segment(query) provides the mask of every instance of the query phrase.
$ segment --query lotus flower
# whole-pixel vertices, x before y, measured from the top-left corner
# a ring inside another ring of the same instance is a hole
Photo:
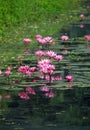
[[[44,52],[40,50],[39,50],[35,52],[35,55],[40,57],[44,56]]]
[[[26,92],[21,92],[17,95],[22,99],[30,99],[30,98],[27,94]]]
[[[7,70],[6,72],[5,70],[5,75],[8,76],[11,74],[11,71]]]
[[[79,17],[82,19],[85,17],[84,14],[80,14]]]
[[[53,51],[47,51],[45,54],[46,56],[50,58],[54,58],[56,55],[57,54]]]
[[[0,70],[0,74],[1,76],[3,72]]]
[[[61,38],[63,41],[66,41],[70,38],[68,36],[64,35],[62,35]]]
[[[66,79],[68,82],[72,82],[73,81],[73,77],[70,75],[68,75],[67,74]]]
[[[41,39],[42,39],[42,37],[39,33],[37,36],[36,34],[36,40]]]
[[[85,40],[90,41],[90,35],[86,35],[84,36]]]
[[[28,44],[32,42],[32,40],[30,39],[25,39],[22,41],[26,44]]]
[[[60,61],[64,58],[63,57],[62,55],[56,55],[54,58],[55,60]]]

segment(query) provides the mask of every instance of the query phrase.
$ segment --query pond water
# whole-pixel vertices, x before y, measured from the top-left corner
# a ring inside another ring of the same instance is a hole
[[[30,77],[21,77],[23,78],[22,82],[19,78],[20,75],[15,75],[15,74],[11,76],[12,80],[12,81],[8,83],[7,79],[6,79],[1,76],[0,77],[0,94],[3,93],[4,97],[7,93],[11,94],[11,99],[9,94],[8,96],[7,94],[7,98],[0,100],[0,130],[32,130],[43,130],[41,129],[48,130],[90,130],[90,42],[88,42],[77,39],[62,42],[60,39],[56,39],[56,44],[51,46],[49,49],[57,52],[57,54],[62,54],[64,58],[63,59],[60,63],[54,62],[56,69],[53,76],[57,77],[58,75],[59,79],[49,83],[48,81],[38,78],[36,75],[29,78]],[[21,91],[27,89],[24,87],[29,86],[29,85],[34,88],[36,94],[32,95],[30,95],[30,99],[28,100],[24,99],[20,99],[18,95],[19,91]],[[29,56],[32,56],[32,54],[27,54],[23,60],[24,65],[25,64],[32,64],[32,66],[35,66],[36,62],[35,60],[30,60]],[[45,96],[47,91],[41,91],[41,86],[45,86],[46,84],[51,91],[53,96],[49,97],[50,96]],[[72,75],[74,79],[73,82],[67,82],[65,78],[68,75]],[[16,67],[15,64],[18,61],[13,61],[12,65]]]
[[[11,93],[12,97],[13,98],[9,100],[7,99],[2,101],[0,107],[0,130],[6,130],[4,129],[15,130],[25,130],[34,129],[43,130],[41,129],[50,130],[60,130],[58,129],[67,130],[89,130],[90,128],[90,63],[89,65],[90,58],[89,43],[88,46],[85,42],[73,41],[75,42],[69,41],[71,42],[62,43],[61,41],[57,41],[57,45],[54,46],[54,49],[58,51],[56,52],[60,54],[67,52],[66,54],[63,54],[64,58],[58,67],[58,63],[54,63],[56,64],[56,68],[55,75],[63,76],[63,80],[53,82],[49,85],[52,90],[55,94],[55,98],[49,98],[44,96],[46,92],[41,92],[39,88],[46,83],[47,85],[48,83],[44,81],[43,81],[36,77],[30,78],[28,81],[20,84],[18,83],[14,84],[15,90],[11,88],[12,89],[7,89],[8,84],[3,83],[3,80],[1,76],[1,82],[1,88],[0,88],[3,93]],[[18,89],[16,88],[24,88],[26,84],[31,84],[31,83],[37,93],[36,95],[32,95],[30,100],[24,100],[20,99],[17,95]],[[71,83],[66,82],[64,78],[66,74],[72,74],[75,80]],[[32,83],[33,78],[37,81]],[[60,65],[62,69],[59,70]]]

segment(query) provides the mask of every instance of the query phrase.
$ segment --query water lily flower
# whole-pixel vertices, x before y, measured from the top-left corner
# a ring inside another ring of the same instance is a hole
[[[86,35],[84,36],[85,40],[90,41],[90,35]]]
[[[38,42],[39,43],[43,45],[43,44],[47,44],[53,42],[53,41],[52,37],[47,36],[47,37],[42,38],[42,36],[40,35],[36,35],[36,39]]]
[[[29,66],[27,65],[23,66],[21,66],[18,68],[18,72],[24,73],[24,75],[29,68]]]
[[[11,71],[7,70],[7,72],[6,70],[4,74],[7,76],[9,76],[11,73]]]
[[[41,50],[39,50],[35,52],[35,55],[41,57],[45,55],[43,51]]]
[[[51,60],[47,59],[43,59],[39,61],[38,62],[39,67],[40,65],[49,64],[51,63]]]
[[[28,44],[32,42],[32,40],[30,39],[25,39],[22,41],[26,44]]]
[[[52,37],[48,37],[50,36],[46,37],[43,39],[47,42],[45,43],[49,43],[53,42],[53,41]]]
[[[64,35],[62,35],[61,38],[63,41],[66,41],[70,38],[68,36]]]
[[[31,67],[30,66],[29,71],[34,72],[36,69],[36,67]]]
[[[42,39],[42,36],[39,34],[36,35],[36,41],[38,39]]]
[[[32,72],[28,70],[26,70],[25,73],[26,75],[31,76],[32,74]]]
[[[64,58],[63,57],[62,55],[56,55],[54,58],[55,60],[60,61]]]
[[[17,95],[22,99],[30,99],[30,98],[27,94],[26,92],[21,92]]]
[[[79,17],[82,19],[85,17],[84,14],[80,14]]]
[[[57,55],[56,54],[55,52],[50,50],[51,51],[47,51],[45,54],[45,56],[50,57],[48,58],[53,58]]]
[[[0,74],[1,76],[3,72],[0,70]]]
[[[73,81],[73,77],[70,75],[68,75],[67,74],[66,79],[68,82],[72,82]]]

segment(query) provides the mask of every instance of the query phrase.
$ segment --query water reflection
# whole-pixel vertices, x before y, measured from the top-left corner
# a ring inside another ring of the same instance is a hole
[[[22,129],[25,130],[31,128],[32,128],[42,129],[42,127],[49,129],[57,129],[62,128],[63,130],[63,127],[68,126],[70,130],[71,125],[74,129],[76,129],[72,126],[77,126],[77,130],[79,126],[83,126],[80,128],[84,129],[85,128],[83,127],[88,128],[84,130],[89,130],[90,116],[90,88],[83,88],[76,87],[76,88],[63,90],[55,89],[54,88],[55,97],[53,98],[49,98],[44,96],[44,94],[40,91],[34,96],[33,94],[30,100],[27,100],[21,99],[17,96],[13,96],[12,99],[13,100],[6,101],[8,100],[4,101],[1,102],[0,111],[0,130],[4,130],[4,128],[8,128],[18,130]]]

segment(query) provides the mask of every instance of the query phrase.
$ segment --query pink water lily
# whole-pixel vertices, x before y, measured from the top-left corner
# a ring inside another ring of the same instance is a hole
[[[44,65],[39,65],[39,71],[46,74],[51,74],[49,75],[53,74],[54,69],[55,71],[55,66],[50,64],[42,64]]]
[[[53,41],[52,37],[48,37],[50,36],[46,37],[43,39],[47,42],[45,43],[49,43],[53,42]]]
[[[68,82],[72,82],[73,80],[73,76],[69,75],[68,76],[67,74],[66,79]]]
[[[18,68],[18,72],[25,73],[26,73],[26,72],[29,68],[29,66],[27,65],[23,66],[21,66]]]
[[[64,35],[62,35],[61,38],[63,41],[66,41],[70,38],[68,36]]]
[[[45,53],[41,50],[39,50],[35,52],[35,55],[41,57],[45,55]]]
[[[0,70],[0,74],[1,76],[3,72]]]
[[[21,92],[17,95],[22,99],[30,99],[30,98],[27,94],[26,92]]]
[[[39,43],[43,45],[43,44],[47,44],[53,42],[53,41],[52,37],[47,36],[47,37],[42,38],[42,36],[40,35],[36,35],[36,39],[38,42]]]
[[[54,58],[55,60],[60,61],[64,58],[63,57],[62,55],[56,55]]]
[[[25,74],[29,76],[33,75],[32,74],[32,72],[28,70],[26,70]]]
[[[56,54],[55,52],[50,50],[51,51],[46,51],[45,56],[50,57],[48,58],[53,58],[57,55]]]
[[[80,14],[79,16],[82,20],[85,16],[84,14]]]
[[[86,35],[84,36],[85,40],[90,41],[90,35]]]
[[[26,44],[28,44],[32,42],[32,40],[30,39],[25,39],[22,41]]]
[[[11,71],[7,70],[7,72],[6,70],[4,74],[7,76],[9,76],[11,73]]]
[[[36,67],[31,67],[30,66],[29,71],[34,72],[36,69]]]
[[[46,64],[50,64],[51,62],[51,60],[47,59],[43,59],[39,61],[38,62],[38,66]]]
[[[38,39],[42,39],[42,36],[39,34],[36,35],[36,41]]]

